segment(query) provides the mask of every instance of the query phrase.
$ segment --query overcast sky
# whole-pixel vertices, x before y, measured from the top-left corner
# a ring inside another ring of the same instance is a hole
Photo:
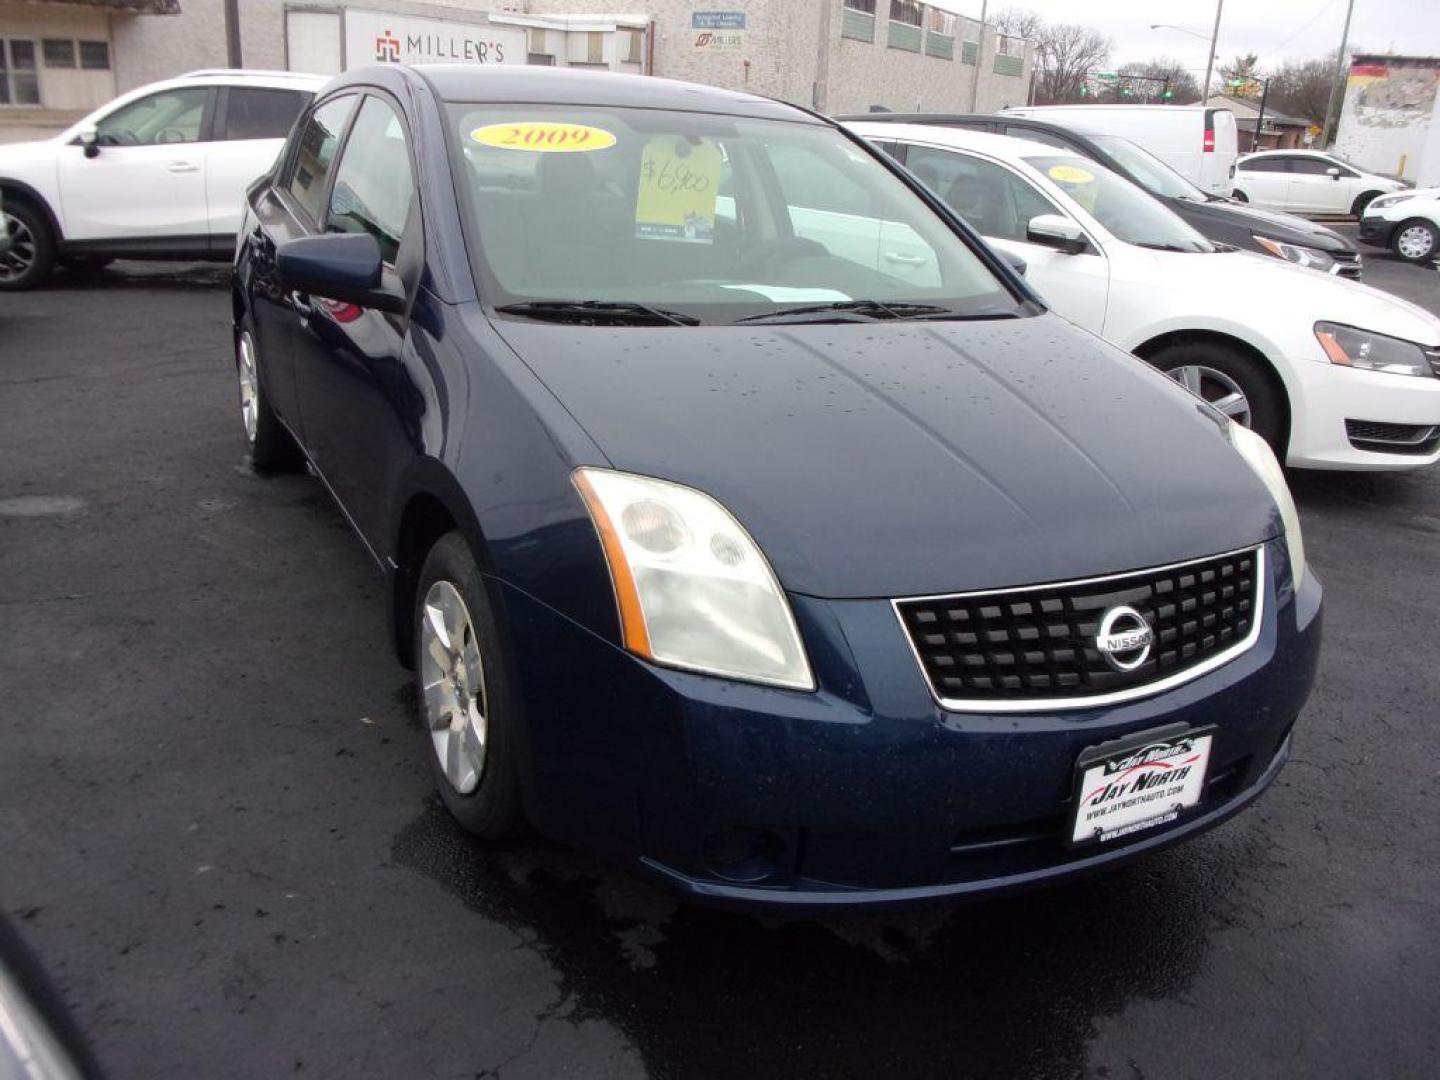
[[[1112,65],[1167,54],[1203,72],[1215,8],[1213,0],[990,0],[990,13],[1010,7],[1035,11],[1051,22],[1080,22],[1113,39]],[[1277,65],[1284,59],[1317,56],[1338,46],[1345,18],[1346,0],[1228,0],[1224,4],[1217,51],[1222,60],[1251,51],[1258,52],[1263,69]],[[1413,55],[1440,55],[1440,0],[1355,0],[1349,42],[1368,51],[1395,51]],[[960,0],[946,5],[978,18],[979,0]],[[1199,38],[1172,29],[1149,29],[1151,23],[1172,23],[1199,34]]]

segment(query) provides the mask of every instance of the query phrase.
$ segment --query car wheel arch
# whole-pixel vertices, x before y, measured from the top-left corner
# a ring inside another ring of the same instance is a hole
[[[394,646],[398,661],[409,669],[413,664],[413,615],[416,591],[426,557],[439,539],[451,532],[459,532],[465,539],[483,576],[493,576],[494,568],[488,542],[478,520],[469,508],[457,482],[438,463],[428,460],[420,466],[421,476],[413,477],[401,488],[406,494],[396,514],[388,578]]]
[[[1359,217],[1370,202],[1384,194],[1381,190],[1366,189],[1354,198],[1351,205],[1351,212],[1353,216]]]
[[[38,211],[44,218],[51,231],[53,239],[58,242],[63,239],[63,233],[57,216],[49,201],[33,187],[21,181],[0,177],[0,203],[23,202]]]
[[[1131,349],[1133,354],[1146,361],[1167,347],[1180,344],[1212,344],[1237,351],[1256,361],[1260,369],[1272,382],[1283,408],[1282,438],[1287,445],[1293,428],[1292,395],[1287,378],[1262,349],[1240,337],[1217,330],[1182,329],[1169,331],[1154,336]]]

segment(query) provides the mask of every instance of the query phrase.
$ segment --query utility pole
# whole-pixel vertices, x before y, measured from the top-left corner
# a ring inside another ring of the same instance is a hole
[[[1263,125],[1268,97],[1268,88],[1271,77],[1265,77],[1262,82],[1262,91],[1255,128],[1252,137],[1251,153],[1258,149],[1258,142]]]
[[[972,79],[972,92],[970,102],[970,113],[978,111],[977,105],[981,66],[983,55],[988,0],[982,0],[975,69]]]
[[[1223,0],[1217,0],[1216,15],[1209,48],[1205,78],[1202,88],[1201,105],[1207,104],[1210,94],[1210,82],[1218,41],[1218,35],[1223,7]]]
[[[1337,61],[1330,94],[1327,100],[1327,108],[1320,141],[1319,149],[1323,150],[1328,143],[1331,130],[1331,121],[1335,108],[1335,97],[1337,88],[1341,86],[1340,82],[1344,67],[1349,30],[1355,0],[1349,0]]]
[[[239,0],[224,0],[223,12],[227,59],[227,66],[231,68],[243,67],[239,21]]]

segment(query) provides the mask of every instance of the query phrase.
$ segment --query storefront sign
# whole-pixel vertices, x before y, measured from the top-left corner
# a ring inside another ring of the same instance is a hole
[[[738,50],[743,47],[746,16],[743,11],[692,11],[692,48],[701,51],[727,51]]]
[[[349,8],[345,12],[345,68],[350,69],[377,63],[428,63],[525,64],[527,45],[525,30],[515,27],[447,21]]]

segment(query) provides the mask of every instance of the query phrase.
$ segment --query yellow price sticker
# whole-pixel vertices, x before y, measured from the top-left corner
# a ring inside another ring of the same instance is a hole
[[[1083,168],[1067,165],[1053,165],[1047,171],[1048,176],[1057,182],[1079,184],[1090,183],[1094,181],[1094,175]]]
[[[716,202],[724,161],[718,144],[708,139],[690,140],[682,136],[664,135],[650,138],[642,152],[635,219],[637,236],[644,238],[706,243],[713,243],[716,212]]]
[[[575,152],[599,150],[613,146],[616,142],[614,133],[586,125],[551,122],[523,121],[521,122],[492,124],[473,130],[470,135],[472,140],[483,145],[504,149],[537,152]]]

